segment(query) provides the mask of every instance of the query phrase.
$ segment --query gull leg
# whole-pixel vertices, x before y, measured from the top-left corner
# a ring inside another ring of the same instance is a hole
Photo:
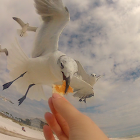
[[[24,33],[22,30],[20,36],[23,37]]]
[[[19,77],[14,80],[3,85],[3,90],[4,90],[10,87],[12,83],[21,77],[23,77],[26,72],[24,72],[24,73],[19,76]]]
[[[85,97],[83,101],[86,103],[86,99]]]
[[[25,100],[28,92],[31,87],[35,85],[36,84],[33,84],[29,85],[29,86],[26,92],[26,93],[23,97],[18,100],[19,101],[19,105],[18,106]]]
[[[23,34],[21,32],[20,36],[23,37]]]

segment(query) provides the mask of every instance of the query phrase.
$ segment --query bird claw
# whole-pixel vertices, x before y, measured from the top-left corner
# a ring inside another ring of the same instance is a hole
[[[14,81],[10,82],[9,82],[3,85],[3,90],[4,90],[10,87],[13,82]]]
[[[19,101],[19,105],[18,106],[26,99],[26,96],[24,96],[17,101]]]

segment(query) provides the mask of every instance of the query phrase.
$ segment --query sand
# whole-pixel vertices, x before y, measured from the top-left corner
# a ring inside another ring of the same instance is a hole
[[[24,140],[22,139],[13,137],[5,135],[0,133],[0,139],[3,140]]]
[[[29,137],[39,139],[44,139],[44,135],[43,132],[31,129],[25,126],[24,127],[26,131],[27,132],[22,131],[22,126],[18,124],[7,118],[5,118],[1,116],[0,117],[0,127],[1,129],[5,129],[5,131],[9,131],[15,133]]]
[[[140,137],[136,137],[134,138],[110,138],[110,140],[140,140]]]
[[[7,118],[0,116],[0,139],[9,140],[24,140],[22,139],[29,140],[45,140],[43,132],[36,130],[34,130],[26,126],[24,126],[24,127],[26,131],[27,132],[22,131],[22,126],[18,124]],[[140,140],[140,137],[136,137],[134,138],[110,138],[110,140]],[[56,137],[55,135],[55,139],[58,140]]]
[[[24,127],[26,131],[27,132],[22,131],[22,126],[18,124],[7,118],[0,116],[0,139],[9,140],[45,140],[43,132],[36,130],[34,130],[26,126],[24,126]],[[55,139],[58,140],[56,137],[55,135]]]

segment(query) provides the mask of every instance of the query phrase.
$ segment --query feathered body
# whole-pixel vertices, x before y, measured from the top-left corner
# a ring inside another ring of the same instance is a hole
[[[84,70],[80,63],[67,56],[63,53],[58,50],[58,45],[59,37],[63,29],[70,19],[69,13],[67,8],[63,4],[61,0],[34,0],[36,9],[38,14],[41,15],[43,22],[39,28],[37,32],[32,52],[32,58],[28,58],[22,50],[22,49],[18,43],[12,45],[9,50],[8,63],[8,68],[10,72],[12,79],[18,79],[3,85],[7,88],[14,82],[19,92],[23,94],[27,91],[24,97],[19,105],[21,104],[26,97],[28,91],[29,90],[28,98],[39,100],[42,99],[46,99],[43,90],[42,85],[47,85],[52,86],[52,84],[62,83],[63,77],[70,81],[70,85],[74,88],[75,92],[74,96],[81,98],[88,98],[94,94],[92,86],[87,78]],[[66,85],[69,84],[66,80]],[[17,78],[20,74],[20,78]],[[28,86],[28,90],[27,89]]]
[[[17,32],[19,35],[19,36],[23,37],[27,36],[27,33],[25,32],[30,31],[36,32],[37,28],[38,27],[33,27],[29,26],[29,23],[27,23],[25,24],[20,18],[14,17],[13,18],[14,20],[18,22],[22,29],[18,29]]]

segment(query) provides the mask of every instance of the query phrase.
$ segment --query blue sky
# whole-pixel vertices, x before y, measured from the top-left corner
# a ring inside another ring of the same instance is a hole
[[[68,7],[71,16],[71,20],[66,27],[60,37],[59,46],[59,50],[65,53],[69,56],[80,61],[88,73],[96,73],[104,76],[94,85],[95,96],[91,99],[87,99],[87,104],[78,102],[78,98],[74,98],[70,93],[66,98],[79,110],[87,115],[98,124],[107,135],[111,137],[118,137],[125,136],[132,134],[140,133],[140,124],[139,119],[140,113],[139,109],[140,103],[140,60],[140,46],[139,48],[140,40],[140,4],[139,0],[88,0],[84,1],[78,0],[64,0],[64,4]],[[14,16],[18,17],[33,26],[39,26],[41,22],[40,17],[36,14],[35,9],[33,4],[33,0],[23,0],[6,0],[4,1],[0,1],[1,8],[0,9],[1,16],[0,23],[0,43],[3,48],[10,46],[16,36],[22,48],[27,55],[30,56],[34,40],[35,33],[28,33],[28,37],[22,38],[18,37],[16,31],[20,26],[11,18]],[[27,98],[20,107],[17,100],[23,96],[16,89],[13,84],[9,89],[2,91],[2,87],[0,87],[0,95],[11,99],[16,104],[12,105],[3,101],[0,102],[0,109],[8,111],[20,117],[38,117],[43,118],[44,113],[50,109],[45,101],[41,100],[40,102]],[[11,79],[10,78],[6,69],[6,57],[4,54],[0,54],[0,85],[2,85]],[[51,89],[44,85],[44,90],[48,99],[51,95]]]

